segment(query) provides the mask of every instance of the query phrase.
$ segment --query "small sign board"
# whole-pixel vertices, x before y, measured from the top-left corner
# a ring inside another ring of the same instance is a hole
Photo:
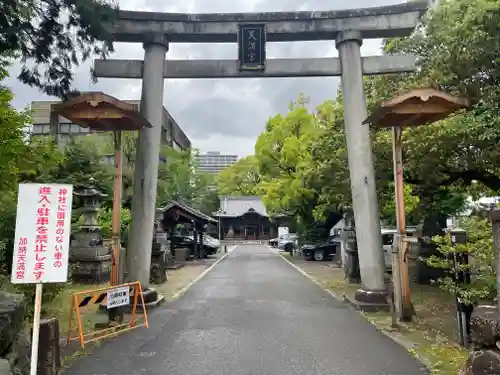
[[[239,67],[240,71],[265,71],[266,49],[266,25],[257,23],[258,24],[240,24],[239,27],[238,37]]]
[[[73,186],[64,184],[19,184],[15,238],[11,279],[12,284],[20,284],[57,283],[66,282],[68,278],[68,264],[71,226],[71,214],[73,190]]]
[[[130,287],[120,287],[107,291],[107,309],[123,306],[130,305]]]

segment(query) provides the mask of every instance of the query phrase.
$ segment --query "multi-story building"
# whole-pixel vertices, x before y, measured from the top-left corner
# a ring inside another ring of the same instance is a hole
[[[189,139],[167,110],[163,107],[162,143],[178,150],[183,150],[191,148],[191,143]],[[31,136],[44,136],[52,134],[51,130],[50,119],[51,115],[50,110],[51,105],[59,102],[57,101],[33,101],[31,105],[33,124],[31,131]],[[87,128],[82,127],[59,115],[59,123],[58,140],[63,143],[73,136],[77,136],[86,135],[94,132]],[[139,111],[140,101],[126,100],[125,102],[136,105]]]
[[[198,171],[204,173],[209,173],[216,174],[225,168],[230,166],[236,162],[239,156],[235,155],[221,155],[220,152],[211,152],[206,152],[208,153],[198,155],[196,162]]]

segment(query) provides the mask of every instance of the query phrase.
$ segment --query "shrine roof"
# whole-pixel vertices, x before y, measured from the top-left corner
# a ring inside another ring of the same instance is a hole
[[[138,105],[131,104],[101,92],[85,92],[73,98],[51,106],[51,110],[61,116],[81,126],[100,131],[109,131],[120,130],[129,131],[138,130],[145,127],[149,128],[153,126],[138,112]]]
[[[257,196],[220,196],[220,211],[213,213],[214,216],[227,217],[238,217],[250,212],[254,212],[262,216],[267,217],[269,216],[267,212],[266,208],[261,198]]]
[[[165,206],[158,209],[157,212],[163,213],[163,214],[167,213],[173,209],[177,209],[182,211],[197,220],[202,222],[211,223],[217,223],[217,220],[207,215],[200,211],[195,209],[184,203],[177,201],[172,200]]]
[[[429,124],[440,120],[461,109],[469,108],[470,103],[467,99],[451,95],[436,88],[429,87],[425,88],[419,88],[410,90],[403,94],[393,97],[392,99],[381,102],[369,117],[362,124],[368,124],[372,127],[379,128],[384,128],[398,126],[417,126]]]

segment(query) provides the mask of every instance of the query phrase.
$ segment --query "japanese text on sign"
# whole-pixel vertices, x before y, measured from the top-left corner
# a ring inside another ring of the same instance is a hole
[[[118,288],[111,290],[107,292],[107,308],[113,308],[123,306],[130,304],[130,292],[129,287],[121,287],[123,288]]]
[[[40,283],[67,282],[69,243],[71,224],[72,185],[50,184],[19,184],[19,190],[16,223],[16,231],[12,273],[11,279],[12,283]]]
[[[266,41],[265,30],[265,24],[246,24],[244,25],[240,25],[239,30],[238,40],[239,56],[240,70],[252,70],[252,71],[265,69],[265,45]]]

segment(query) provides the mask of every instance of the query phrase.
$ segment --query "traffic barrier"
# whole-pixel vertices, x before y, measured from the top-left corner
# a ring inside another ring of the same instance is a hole
[[[73,341],[78,340],[82,348],[88,343],[123,332],[144,326],[149,327],[147,314],[142,289],[140,282],[134,282],[111,286],[102,288],[74,293],[71,296],[71,307],[68,328],[68,336],[67,340],[68,344]],[[94,304],[98,310],[99,305],[104,305],[108,310],[131,305],[131,316],[128,321],[115,325],[85,333],[82,320],[82,308],[85,310]],[[139,301],[139,295],[143,313],[137,315],[137,305]],[[77,335],[73,335],[73,319],[76,318],[77,328]],[[130,298],[133,294],[133,301],[130,305]]]

